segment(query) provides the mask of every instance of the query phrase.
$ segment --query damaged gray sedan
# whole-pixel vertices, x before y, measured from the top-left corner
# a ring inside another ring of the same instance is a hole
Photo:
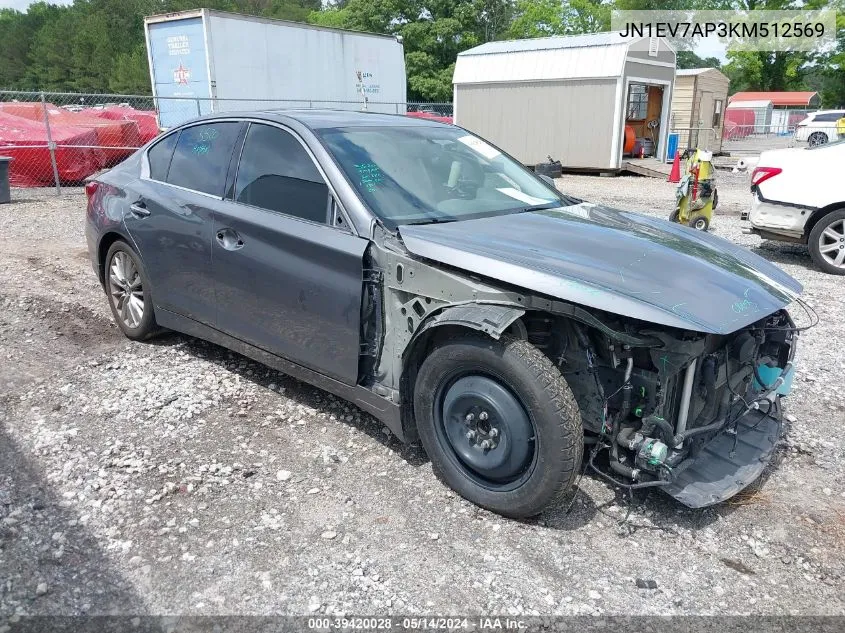
[[[105,289],[117,325],[131,339],[142,340],[164,327],[212,341],[350,400],[382,421],[399,439],[420,440],[439,476],[462,496],[483,507],[514,518],[535,515],[569,491],[582,464],[623,489],[655,487],[694,508],[728,499],[761,475],[781,432],[781,398],[789,389],[798,330],[785,308],[802,290],[798,283],[772,264],[727,241],[665,221],[597,206],[566,196],[487,142],[457,127],[399,116],[311,110],[213,115],[173,129],[88,186],[87,236],[92,264]]]

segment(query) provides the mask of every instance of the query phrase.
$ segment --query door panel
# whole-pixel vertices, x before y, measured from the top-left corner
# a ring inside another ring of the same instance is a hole
[[[698,117],[695,123],[695,127],[702,128],[710,128],[712,125],[712,120],[714,109],[714,104],[713,93],[709,91],[701,91],[699,103]],[[711,149],[714,138],[714,134],[706,129],[702,129],[695,132],[695,136],[696,142],[695,147],[699,147],[702,149],[709,146]]]
[[[216,201],[210,197],[174,188],[154,181],[140,180],[132,187],[136,197],[127,201],[127,205],[135,205],[146,211],[147,215],[127,210],[124,219],[126,227],[138,248],[152,286],[155,305],[213,326],[215,314],[214,286],[211,271],[212,206]]]
[[[212,244],[212,267],[215,280],[218,328],[224,332],[266,350],[350,384],[357,381],[360,336],[360,312],[362,288],[363,254],[368,241],[328,226],[299,220],[282,214],[224,200],[216,211]]]

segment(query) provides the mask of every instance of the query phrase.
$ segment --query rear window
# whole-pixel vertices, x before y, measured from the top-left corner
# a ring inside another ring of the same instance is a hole
[[[175,147],[167,177],[168,183],[196,191],[222,197],[224,190],[228,167],[232,156],[234,145],[241,127],[241,122],[211,122],[182,129]]]
[[[147,154],[149,163],[150,175],[151,180],[166,181],[168,170],[179,133],[177,132],[165,137],[149,149]]]
[[[845,112],[835,112],[831,113],[819,114],[813,117],[813,122],[834,122],[841,118],[845,117]]]

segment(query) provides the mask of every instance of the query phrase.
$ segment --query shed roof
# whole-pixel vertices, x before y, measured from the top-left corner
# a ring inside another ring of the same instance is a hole
[[[730,102],[743,101],[752,101],[767,100],[776,106],[808,106],[815,96],[818,101],[818,93],[809,91],[797,92],[781,91],[783,92],[738,92],[730,97]]]
[[[774,104],[771,100],[763,99],[759,99],[761,100],[733,101],[728,104],[727,108],[732,109],[753,109],[768,108]]]
[[[620,77],[623,73],[627,54],[632,45],[648,38],[624,38],[617,32],[603,32],[590,34],[489,42],[458,54],[453,84]],[[672,50],[661,37],[661,45]]]
[[[601,32],[596,33],[567,36],[554,36],[542,38],[495,41],[486,43],[459,53],[459,56],[481,55],[512,52],[563,49],[584,47],[605,46],[613,44],[626,45],[626,43],[617,32]]]
[[[726,79],[728,78],[718,69],[710,67],[704,67],[702,68],[679,69],[675,72],[679,76],[686,76],[699,75],[708,72],[713,72],[717,73]]]

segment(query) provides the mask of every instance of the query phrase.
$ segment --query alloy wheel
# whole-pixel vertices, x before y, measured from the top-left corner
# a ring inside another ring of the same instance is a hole
[[[819,236],[818,246],[820,255],[831,265],[838,268],[845,268],[845,219],[840,219],[833,222],[825,228]]]
[[[110,263],[109,272],[109,295],[117,313],[126,327],[134,329],[139,327],[143,318],[145,306],[142,281],[139,270],[132,259],[126,252],[119,250],[114,253]]]
[[[812,133],[809,138],[809,146],[813,147],[826,144],[828,142],[828,138],[826,134],[822,133]]]

